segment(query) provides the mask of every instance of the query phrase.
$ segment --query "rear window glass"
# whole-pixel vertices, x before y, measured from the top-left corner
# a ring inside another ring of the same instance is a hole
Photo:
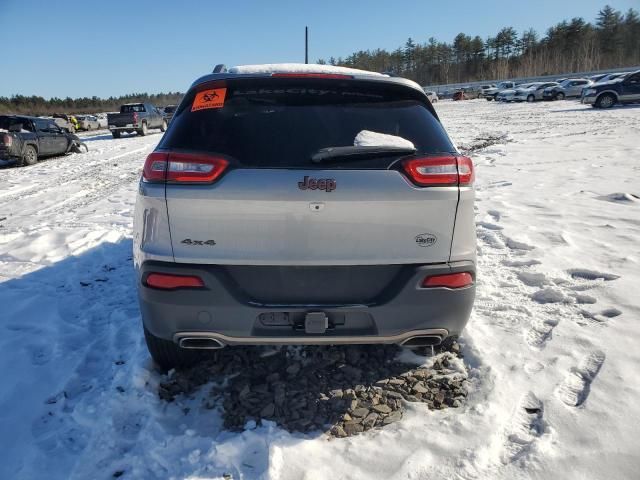
[[[138,105],[123,105],[121,108],[121,113],[141,112],[145,112],[145,108],[144,105],[140,104]]]
[[[9,129],[11,125],[23,123],[23,124],[28,123],[19,118],[12,117],[0,116],[0,130],[9,130]]]
[[[364,130],[400,137],[413,143],[418,153],[429,154],[455,150],[439,121],[429,110],[420,94],[406,87],[384,84],[327,81],[315,82],[287,79],[252,79],[216,84],[213,88],[226,88],[223,106],[192,111],[195,92],[190,92],[175,114],[170,127],[159,146],[163,149],[180,150],[222,154],[228,157],[233,164],[254,168],[387,168],[396,158],[363,159],[315,164],[309,158],[321,148],[352,146],[357,135]]]

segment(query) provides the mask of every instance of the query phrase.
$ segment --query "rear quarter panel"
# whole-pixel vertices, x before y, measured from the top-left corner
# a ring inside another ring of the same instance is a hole
[[[137,270],[144,261],[152,260],[174,262],[165,197],[165,186],[161,184],[152,184],[140,182],[136,202],[134,218],[134,236],[133,240],[134,256],[134,264]]]

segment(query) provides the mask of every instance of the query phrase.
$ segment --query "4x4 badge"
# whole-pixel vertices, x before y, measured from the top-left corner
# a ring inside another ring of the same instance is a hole
[[[336,183],[335,179],[328,178],[326,179],[316,179],[305,176],[302,182],[298,182],[298,186],[300,190],[323,190],[327,192],[330,192],[336,189]]]
[[[427,233],[423,233],[425,234],[420,234],[415,237],[415,240],[418,245],[422,247],[427,247],[431,246],[435,244],[437,240],[437,236]]]
[[[216,245],[216,243],[213,239],[207,240],[193,240],[188,238],[183,240],[182,239],[181,243],[187,245],[191,245],[198,246],[196,245],[207,246],[212,246]]]

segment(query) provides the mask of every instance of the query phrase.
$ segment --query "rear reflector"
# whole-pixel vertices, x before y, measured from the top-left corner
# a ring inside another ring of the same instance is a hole
[[[226,159],[204,155],[180,153],[170,153],[154,152],[147,157],[143,171],[143,179],[148,182],[195,183],[212,183],[219,178],[229,165]]]
[[[147,276],[145,284],[148,286],[154,288],[169,290],[183,288],[200,288],[204,287],[204,283],[201,278],[194,276],[177,275],[160,273],[152,273]]]
[[[452,288],[460,288],[468,286],[473,283],[473,276],[468,272],[460,272],[462,273],[445,274],[426,277],[422,283],[422,288],[435,288],[439,287]]]
[[[319,73],[273,73],[271,77],[288,78],[314,78],[337,79],[353,79],[352,75],[339,74]]]
[[[459,156],[443,156],[441,157],[425,157],[405,160],[402,165],[409,179],[415,184],[422,187],[431,186],[439,186],[472,185],[474,178],[473,164],[470,158]]]

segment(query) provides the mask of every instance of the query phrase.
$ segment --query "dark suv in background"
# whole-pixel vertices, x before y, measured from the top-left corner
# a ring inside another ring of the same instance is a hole
[[[615,79],[611,81],[593,84],[584,90],[581,101],[585,104],[590,104],[597,108],[609,108],[616,104],[636,103],[640,102],[640,70]]]
[[[134,225],[134,259],[146,342],[153,357],[164,369],[191,362],[194,350],[222,348],[227,345],[393,343],[408,346],[436,345],[458,336],[468,320],[474,300],[475,282],[474,172],[471,160],[461,155],[451,142],[422,88],[412,81],[369,72],[316,65],[242,67],[202,77],[191,86],[160,143],[146,161],[138,193]]]

